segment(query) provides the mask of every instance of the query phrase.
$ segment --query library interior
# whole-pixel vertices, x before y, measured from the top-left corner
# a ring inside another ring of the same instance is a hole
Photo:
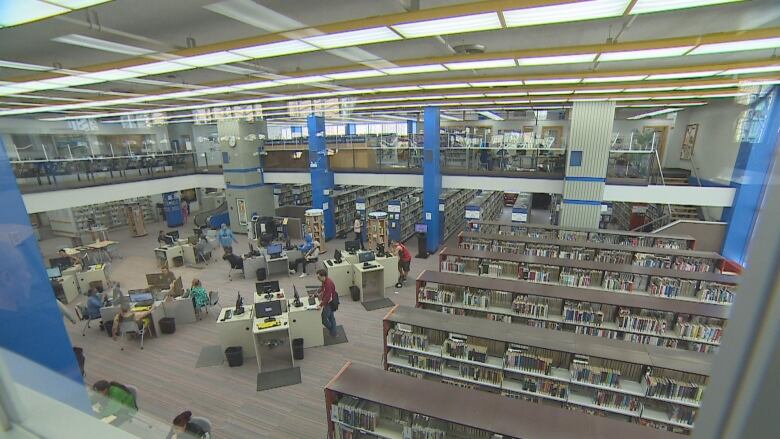
[[[772,215],[780,215],[780,48],[780,1],[767,0],[0,0],[0,409],[0,439],[164,438],[381,439],[775,439],[780,390],[780,238]]]

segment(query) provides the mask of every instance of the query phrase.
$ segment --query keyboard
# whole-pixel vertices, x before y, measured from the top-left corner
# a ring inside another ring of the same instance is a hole
[[[280,326],[281,322],[277,320],[275,320],[270,322],[262,321],[264,322],[259,322],[256,324],[258,329],[265,329],[273,327]]]

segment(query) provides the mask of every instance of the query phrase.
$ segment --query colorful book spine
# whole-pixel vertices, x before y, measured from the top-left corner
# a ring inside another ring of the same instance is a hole
[[[603,385],[618,388],[620,387],[620,376],[621,374],[619,370],[605,368],[589,365],[572,363],[570,370],[571,376],[573,380],[586,383]]]
[[[543,357],[523,352],[509,350],[505,356],[505,366],[516,369],[537,372],[545,375],[549,375],[552,369],[553,360],[550,358]]]

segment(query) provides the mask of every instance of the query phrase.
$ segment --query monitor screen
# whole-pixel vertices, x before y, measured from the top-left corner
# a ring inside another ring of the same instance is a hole
[[[256,303],[255,306],[256,318],[264,318],[277,316],[282,314],[282,302],[279,300],[272,301]]]
[[[279,284],[279,281],[267,281],[263,282],[256,282],[256,292],[259,294],[269,293],[281,291]]]
[[[427,224],[415,224],[415,232],[418,233],[427,233]]]
[[[169,235],[165,235],[163,238],[164,241],[166,245],[172,246],[175,242],[175,238]]]
[[[47,270],[47,274],[49,278],[61,277],[61,271],[59,266],[53,266],[55,267],[45,269]]]
[[[300,299],[300,296],[296,286],[294,284],[293,289],[293,293],[294,291],[293,297],[296,299]]]
[[[352,241],[345,241],[345,250],[349,252],[353,252],[359,250],[360,248],[360,242],[356,240]]]
[[[334,259],[337,261],[341,261],[343,257],[341,251],[339,250],[335,250],[334,253]]]
[[[170,231],[165,235],[171,236],[174,240],[174,241],[179,239],[179,232],[177,231]]]
[[[51,268],[52,267],[58,267],[62,270],[66,269],[72,266],[72,262],[70,258],[71,257],[60,257],[56,258],[53,258],[49,260]]]
[[[280,244],[269,244],[266,249],[268,254],[278,254],[282,253],[282,245]]]
[[[363,252],[359,253],[358,258],[359,262],[364,263],[362,262],[367,262],[375,260],[375,257],[373,252]]]
[[[130,302],[134,303],[154,301],[154,296],[149,292],[142,292],[140,293],[132,293],[128,296],[130,297]]]

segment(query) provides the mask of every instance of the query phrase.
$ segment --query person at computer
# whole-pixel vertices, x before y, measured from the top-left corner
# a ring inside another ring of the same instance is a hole
[[[304,243],[303,243],[298,246],[298,250],[303,254],[305,254],[312,248],[313,244],[313,237],[311,234],[307,233],[304,236]]]
[[[81,264],[81,258],[80,258],[78,253],[71,254],[69,255],[64,248],[63,249],[59,249],[58,253],[58,257],[61,258],[69,258],[70,260],[71,266],[73,266]]]
[[[317,274],[318,279],[321,283],[321,287],[317,292],[320,301],[319,308],[321,311],[321,318],[323,326],[328,330],[330,335],[334,338],[337,334],[336,329],[337,325],[334,312],[331,303],[336,295],[337,294],[334,282],[329,278],[325,269],[318,269]]]
[[[238,243],[232,231],[227,225],[228,224],[223,223],[218,233],[218,240],[223,248],[226,254],[229,248],[232,249],[233,243]]]
[[[206,308],[206,313],[208,314],[209,297],[208,293],[204,287],[199,279],[193,279],[190,290],[190,296],[192,297],[193,305],[197,314],[199,314],[199,310],[202,308]]]
[[[100,319],[101,315],[100,310],[104,303],[104,299],[99,296],[99,294],[95,288],[91,288],[88,290],[87,309],[87,313],[90,320]]]
[[[120,333],[120,327],[122,323],[129,320],[133,320],[138,324],[142,324],[144,328],[151,325],[151,307],[147,310],[134,311],[131,307],[129,303],[122,303],[120,306],[120,312],[117,313],[113,320],[112,333],[113,340],[116,340]]]
[[[356,213],[356,215],[353,226],[353,230],[355,235],[355,240],[360,242],[360,246],[361,250],[365,250],[364,246],[362,234],[362,224],[359,213]]]
[[[312,246],[302,257],[297,259],[294,263],[294,269],[290,270],[290,274],[296,274],[299,266],[302,265],[302,272],[299,277],[306,277],[306,268],[309,263],[316,262],[318,258],[320,251],[320,245],[319,241],[314,240],[316,241],[312,241]]]
[[[205,236],[201,235],[199,238],[198,242],[195,247],[196,261],[205,261],[210,259],[209,243]]]
[[[164,231],[160,230],[158,234],[157,241],[159,245],[164,247],[165,245],[166,247],[167,243]]]
[[[395,252],[399,259],[398,264],[399,277],[398,280],[397,285],[402,285],[406,281],[408,274],[410,270],[410,266],[412,257],[411,253],[406,246],[399,242],[394,242],[394,246]]]
[[[127,387],[119,383],[113,381],[99,380],[93,384],[92,388],[98,398],[97,402],[101,405],[98,411],[98,417],[102,418],[124,412],[129,414],[137,410],[137,404],[134,396]]]
[[[196,423],[192,422],[192,411],[185,411],[176,416],[173,421],[173,425],[171,430],[165,439],[207,439],[211,436],[201,426]]]
[[[168,289],[174,288],[173,287],[174,283],[177,278],[175,274],[169,269],[167,265],[163,265],[161,269],[162,278],[164,282],[165,283],[169,285]]]

